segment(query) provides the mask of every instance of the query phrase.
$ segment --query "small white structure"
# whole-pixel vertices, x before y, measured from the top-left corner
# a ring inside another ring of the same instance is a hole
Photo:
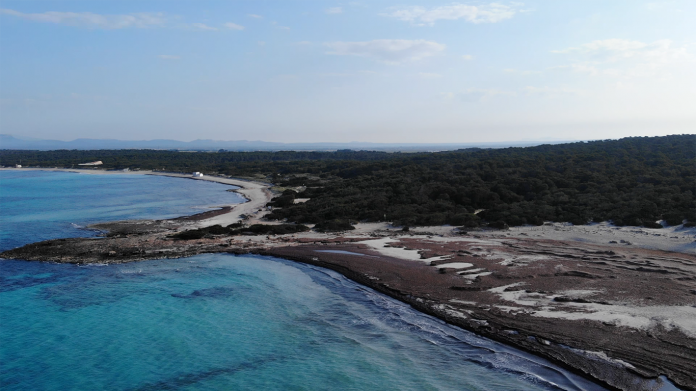
[[[21,164],[17,164],[16,163],[15,168],[22,168],[22,165]]]
[[[200,172],[193,172],[192,176],[195,177],[203,177],[203,174]]]
[[[101,161],[93,161],[95,162],[91,162],[78,164],[80,166],[96,166],[101,165],[104,163]]]

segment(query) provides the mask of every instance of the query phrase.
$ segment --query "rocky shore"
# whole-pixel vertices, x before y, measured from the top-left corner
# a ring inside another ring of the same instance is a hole
[[[275,236],[224,236],[194,240],[175,240],[167,236],[197,221],[195,217],[185,219],[119,222],[91,226],[109,233],[105,237],[49,240],[6,251],[0,257],[66,263],[118,263],[161,258],[176,258],[211,252],[250,253],[275,256],[333,269],[358,282],[409,304],[419,310],[474,332],[548,358],[615,389],[628,390],[659,389],[665,376],[683,389],[696,390],[696,374],[693,358],[696,354],[696,257],[688,254],[631,248],[620,248],[575,242],[473,235],[423,235],[406,233],[383,236],[384,232],[339,236],[317,233]]]
[[[654,240],[650,246],[629,245],[618,230],[613,230],[611,244],[601,227],[582,228],[587,232],[573,240],[563,240],[563,228],[548,231],[498,231],[462,233],[452,227],[429,227],[421,231],[404,232],[384,224],[362,224],[354,231],[338,234],[308,232],[288,235],[211,235],[195,240],[173,239],[172,234],[185,230],[235,220],[243,211],[249,222],[259,222],[263,214],[262,208],[270,197],[266,187],[253,183],[245,191],[249,202],[235,207],[227,206],[197,215],[168,220],[137,220],[98,224],[88,227],[103,232],[101,237],[51,240],[32,244],[0,253],[1,258],[79,264],[96,263],[107,264],[182,257],[205,253],[259,254],[280,257],[332,269],[359,283],[407,303],[419,310],[476,333],[511,345],[549,359],[598,382],[611,389],[628,390],[672,389],[667,379],[682,389],[696,390],[696,258],[691,248],[693,239],[684,233],[656,238],[657,233],[628,232],[633,238],[645,234]],[[677,247],[681,252],[664,250]]]

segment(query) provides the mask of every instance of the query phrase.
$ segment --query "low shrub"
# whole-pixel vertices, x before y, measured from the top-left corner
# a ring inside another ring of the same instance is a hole
[[[314,229],[319,232],[333,232],[340,231],[353,230],[356,228],[347,221],[341,220],[329,220],[331,221],[326,221],[319,223],[314,226]]]

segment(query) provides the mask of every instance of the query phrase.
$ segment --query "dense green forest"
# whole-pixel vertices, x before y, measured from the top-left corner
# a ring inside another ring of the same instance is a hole
[[[546,221],[569,222],[575,224],[611,220],[617,225],[658,227],[655,222],[662,219],[671,225],[696,222],[696,135],[677,135],[661,137],[643,137],[520,148],[490,149],[473,149],[435,153],[392,153],[361,151],[313,152],[185,152],[142,150],[64,151],[0,151],[0,165],[13,165],[21,161],[24,166],[46,166],[70,167],[93,160],[102,160],[105,168],[157,169],[171,171],[201,171],[207,174],[262,177],[279,186],[300,189],[299,193],[286,191],[271,203],[275,208],[269,218],[300,223],[340,224],[347,221],[391,221],[403,225],[433,225],[448,224],[470,227],[485,225],[499,227],[542,223]],[[310,198],[306,203],[293,204],[293,198]]]
[[[240,175],[253,173],[273,167],[270,163],[278,163],[282,166],[293,167],[294,162],[327,161],[365,161],[389,159],[402,154],[392,154],[385,152],[343,150],[333,152],[289,151],[267,152],[229,152],[222,150],[215,152],[190,152],[155,150],[62,150],[46,151],[0,150],[0,166],[13,166],[20,163],[24,166],[56,167],[79,168],[78,164],[94,161],[101,161],[105,164],[100,168],[113,169],[132,169],[161,170],[181,172],[199,171],[209,173],[233,173]]]

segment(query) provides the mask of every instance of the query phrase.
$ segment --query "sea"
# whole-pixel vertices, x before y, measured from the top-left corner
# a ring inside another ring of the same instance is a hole
[[[84,266],[0,259],[0,390],[22,390],[600,390],[605,389],[543,359],[487,339],[418,312],[404,304],[351,281],[336,272],[277,258],[250,255],[206,254],[187,258],[155,260],[124,264]],[[160,219],[200,213],[211,206],[244,201],[223,184],[169,177],[138,175],[98,175],[46,171],[0,171],[0,250],[5,250],[41,240],[67,237],[96,236],[100,233],[85,228],[91,223],[127,219]]]

